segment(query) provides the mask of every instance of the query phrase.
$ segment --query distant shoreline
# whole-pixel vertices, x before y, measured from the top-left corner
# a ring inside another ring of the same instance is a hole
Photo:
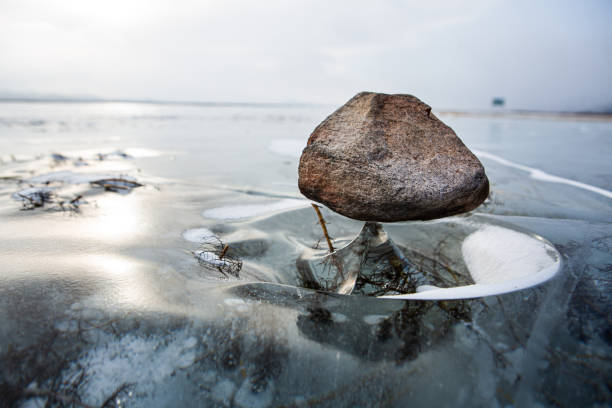
[[[235,107],[268,108],[272,107],[299,108],[307,107],[314,108],[332,107],[332,105],[294,102],[277,103],[255,102],[224,102],[202,101],[170,101],[143,99],[113,99],[91,98],[56,98],[0,97],[0,103],[63,103],[67,104],[76,103],[126,103],[160,105],[209,107]],[[584,121],[612,121],[612,112],[592,112],[546,111],[515,109],[507,109],[476,110],[433,109],[435,113],[445,116],[468,117],[518,118],[551,119],[560,119]]]
[[[510,110],[488,111],[477,110],[471,111],[439,110],[435,112],[439,114],[447,116],[468,117],[482,117],[507,118],[559,119],[583,121],[612,121],[612,113],[600,112],[566,112],[544,111],[518,110]]]

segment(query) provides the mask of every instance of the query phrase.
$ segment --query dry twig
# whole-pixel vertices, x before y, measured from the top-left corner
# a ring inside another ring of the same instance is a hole
[[[219,256],[219,258],[221,261],[226,254],[229,248],[229,245],[226,244],[223,248]]]
[[[319,224],[320,224],[328,245],[330,253],[334,253],[334,249],[332,244],[331,239],[328,233],[325,220],[324,219],[318,205],[313,203],[311,204],[315,211],[317,215],[319,220]]]

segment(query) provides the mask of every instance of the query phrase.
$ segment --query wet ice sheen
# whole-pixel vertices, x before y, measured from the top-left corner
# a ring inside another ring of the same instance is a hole
[[[224,220],[235,220],[259,216],[269,214],[275,211],[287,210],[293,208],[304,207],[309,205],[309,201],[298,199],[284,199],[279,201],[274,201],[269,203],[246,205],[236,205],[226,206],[209,209],[203,212],[204,219],[205,218]]]

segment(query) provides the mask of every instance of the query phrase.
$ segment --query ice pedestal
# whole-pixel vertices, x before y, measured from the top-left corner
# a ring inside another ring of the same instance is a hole
[[[406,248],[401,248],[389,237],[380,224],[367,222],[358,236],[346,246],[330,254],[320,250],[306,250],[297,261],[298,279],[304,287],[343,294],[350,294],[405,299],[456,299],[480,297],[510,292],[537,285],[553,277],[559,270],[561,263],[559,254],[550,243],[541,237],[499,226],[481,225],[464,239],[461,246],[462,261],[469,274],[455,273],[452,269],[435,259],[430,259]]]
[[[306,287],[344,294],[354,294],[375,296],[392,293],[396,294],[416,292],[417,288],[425,284],[427,279],[420,269],[406,257],[400,248],[392,241],[379,223],[366,222],[359,235],[346,246],[326,255],[314,250],[305,252],[297,262],[299,278]]]

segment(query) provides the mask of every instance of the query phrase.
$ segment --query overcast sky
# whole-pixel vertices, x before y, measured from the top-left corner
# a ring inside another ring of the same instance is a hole
[[[480,1],[297,1],[74,0],[0,0],[0,94],[42,94],[96,96],[110,98],[146,98],[162,100],[343,103],[359,90],[414,94],[437,109],[453,108],[464,109],[489,107],[492,96],[505,96],[509,108],[556,110],[612,109],[612,0],[561,1],[484,0]]]

